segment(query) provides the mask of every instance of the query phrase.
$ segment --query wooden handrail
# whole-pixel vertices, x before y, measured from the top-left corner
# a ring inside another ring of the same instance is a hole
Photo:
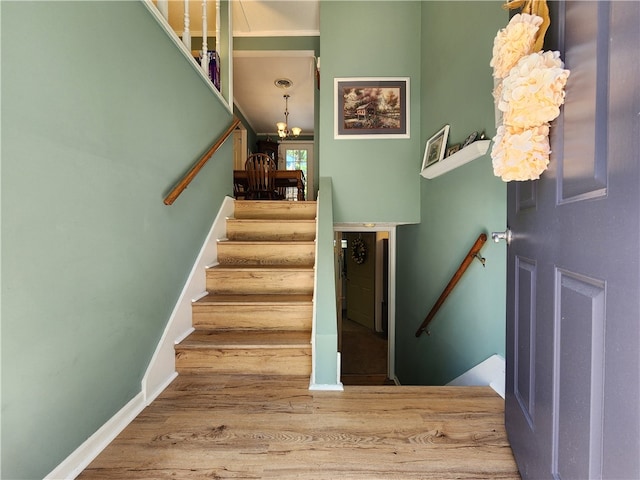
[[[478,255],[487,238],[487,234],[481,233],[461,264],[426,317],[416,332],[416,337],[419,337],[423,331],[426,331],[428,325],[436,314],[446,299],[452,291],[475,257],[480,258],[484,265],[484,260]],[[430,334],[427,330],[428,336]]]
[[[240,122],[238,118],[234,116],[231,125],[205,154],[200,159],[170,192],[164,200],[164,205],[172,205],[179,195],[187,188],[190,183],[204,166],[231,134]]]

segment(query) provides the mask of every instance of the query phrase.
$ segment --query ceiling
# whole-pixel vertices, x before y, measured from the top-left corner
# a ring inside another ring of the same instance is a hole
[[[288,92],[289,127],[301,127],[304,134],[314,134],[314,109],[315,63],[313,51],[235,51],[233,68],[234,82],[234,99],[237,107],[257,134],[269,134],[277,137],[275,122],[284,121],[285,101],[283,95]],[[278,88],[274,82],[280,78],[291,80],[292,86],[287,89]]]
[[[257,134],[267,134],[277,137],[275,122],[284,121],[285,102],[283,95],[288,92],[289,127],[302,127],[302,135],[314,133],[314,89],[316,88],[315,71],[316,60],[313,51],[237,51],[233,53],[234,99],[237,107]],[[319,0],[234,0],[233,5],[233,27],[234,37],[264,37],[319,36]],[[287,91],[274,85],[275,79],[284,78],[291,80],[292,85]]]

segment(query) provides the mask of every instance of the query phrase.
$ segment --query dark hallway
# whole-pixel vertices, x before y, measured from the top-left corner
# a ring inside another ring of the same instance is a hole
[[[345,314],[342,327],[341,378],[343,385],[394,385],[393,381],[387,379],[387,340],[383,333],[377,333],[348,319]]]

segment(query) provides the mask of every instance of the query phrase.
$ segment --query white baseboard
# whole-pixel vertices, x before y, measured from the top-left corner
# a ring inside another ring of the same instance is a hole
[[[145,394],[145,403],[147,406],[151,404],[178,376],[178,372],[174,372],[171,376],[169,376],[163,384],[159,385],[155,391]]]
[[[168,384],[175,374],[175,345],[178,340],[182,339],[192,331],[192,302],[206,292],[206,267],[217,262],[217,239],[226,235],[226,218],[232,216],[234,211],[234,199],[230,197],[225,197],[195,262],[167,324],[142,381],[142,388],[146,402],[150,403],[150,398],[156,396],[159,389]]]
[[[502,356],[495,354],[458,377],[451,381],[446,385],[453,386],[489,386],[495,390],[502,398],[505,398],[505,361]]]
[[[142,412],[146,405],[144,395],[140,392],[71,454],[67,458],[45,477],[45,480],[74,480],[106,447],[138,415]]]
[[[75,479],[119,433],[177,377],[175,369],[175,343],[189,334],[192,330],[191,302],[206,290],[206,278],[205,267],[217,261],[217,238],[226,234],[226,217],[232,216],[234,207],[234,199],[226,197],[215,219],[171,315],[141,383],[141,391],[132,400],[101,427],[47,476],[45,480]]]
[[[314,391],[344,391],[344,388],[342,383],[337,383],[339,384],[312,384],[309,386],[309,390]]]

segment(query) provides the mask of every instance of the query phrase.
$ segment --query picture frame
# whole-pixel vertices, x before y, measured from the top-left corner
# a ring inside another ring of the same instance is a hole
[[[449,130],[449,125],[445,125],[440,130],[427,140],[424,153],[421,171],[431,165],[438,162],[444,158]]]
[[[445,157],[446,158],[452,155],[457,152],[461,149],[461,145],[462,144],[458,143],[447,148],[446,152]]]
[[[410,77],[363,77],[359,78],[334,78],[334,139],[393,139],[410,138],[410,111],[409,107],[410,85]]]

